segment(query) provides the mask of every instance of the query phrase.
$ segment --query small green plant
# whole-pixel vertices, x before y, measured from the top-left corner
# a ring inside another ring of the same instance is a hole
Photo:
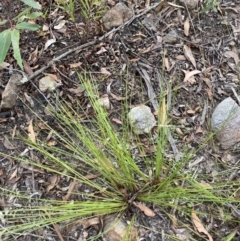
[[[111,124],[106,110],[100,105],[98,92],[95,87],[97,83],[85,77],[80,77],[90,103],[91,112],[95,113],[94,117],[85,122],[83,117],[88,115],[84,109],[76,110],[63,101],[58,112],[52,112],[55,120],[54,128],[39,118],[39,122],[44,123],[44,128],[56,141],[56,145],[49,145],[38,138],[37,141],[25,140],[29,147],[37,153],[38,161],[32,160],[31,156],[20,156],[14,158],[27,166],[33,166],[38,170],[44,171],[44,175],[50,176],[55,175],[69,183],[74,182],[85,186],[89,191],[82,189],[76,191],[72,190],[70,194],[80,197],[80,199],[53,200],[45,198],[37,198],[37,203],[31,195],[22,194],[20,190],[13,191],[0,187],[1,195],[10,198],[15,199],[14,206],[0,212],[0,219],[4,224],[0,231],[3,240],[16,240],[17,235],[23,235],[57,223],[72,222],[115,213],[121,214],[140,202],[158,205],[173,220],[177,218],[168,213],[171,209],[188,219],[194,214],[203,215],[207,217],[223,221],[231,221],[237,225],[237,221],[232,217],[226,204],[231,202],[235,207],[240,204],[233,194],[240,188],[238,183],[221,181],[221,176],[218,182],[205,183],[200,181],[208,180],[211,176],[200,176],[185,169],[185,167],[197,151],[182,150],[184,156],[178,161],[167,157],[169,124],[168,115],[168,109],[165,97],[161,93],[157,132],[151,137],[157,152],[150,156],[135,158],[131,150],[140,140],[133,143],[129,140],[129,131],[125,112],[122,117],[126,124],[119,133]],[[209,207],[210,203],[219,207],[219,209],[214,209],[211,214],[203,213],[201,207]],[[179,222],[184,226],[184,221],[180,218]],[[129,240],[126,233],[124,240]],[[17,206],[18,202],[22,203],[21,207]],[[141,150],[141,145],[137,147]]]
[[[220,1],[218,0],[205,0],[203,10],[202,8],[201,12],[205,12],[210,10],[214,10],[212,11],[217,12],[217,9],[220,3]]]
[[[99,19],[102,15],[104,11],[105,10],[100,8],[104,1],[102,0],[67,0],[69,1],[63,0],[57,0],[57,4],[54,5],[54,6],[59,8],[66,12],[69,16],[71,21],[75,22],[75,14],[76,10],[79,10],[86,20],[94,19],[95,20]]]
[[[32,9],[36,9],[40,11],[41,7],[38,3],[33,0],[20,0],[24,3],[29,7],[26,8],[15,17],[12,19],[2,20],[0,21],[0,25],[5,26],[8,24],[10,25],[10,28],[6,29],[0,33],[0,64],[3,62],[6,56],[11,44],[12,44],[13,51],[14,57],[21,69],[23,69],[22,60],[20,52],[20,48],[19,44],[20,38],[20,30],[27,30],[34,31],[38,30],[40,26],[36,24],[27,22],[26,19],[32,20],[42,15],[42,12],[39,11],[33,12]],[[8,3],[6,4],[10,4],[12,3]]]
[[[74,22],[75,20],[75,0],[67,0],[69,1],[63,0],[59,0],[57,1],[58,5],[54,4],[54,6],[59,8],[65,11],[69,16],[70,20]]]

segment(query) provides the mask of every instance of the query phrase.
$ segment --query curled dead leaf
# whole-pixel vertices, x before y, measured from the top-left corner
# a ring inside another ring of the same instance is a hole
[[[198,70],[194,70],[190,72],[185,70],[181,70],[185,73],[185,77],[183,81],[183,82],[187,82],[191,77],[197,74],[201,73],[202,72]]]

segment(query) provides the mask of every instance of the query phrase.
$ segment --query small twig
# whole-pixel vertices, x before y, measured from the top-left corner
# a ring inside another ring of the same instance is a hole
[[[231,89],[238,102],[239,106],[240,104],[240,99],[234,88],[231,86]]]

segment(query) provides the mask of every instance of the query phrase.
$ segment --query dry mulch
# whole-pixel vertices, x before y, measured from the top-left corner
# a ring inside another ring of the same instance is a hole
[[[121,101],[125,99],[127,93],[129,104],[133,106],[144,103],[150,106],[154,112],[154,97],[158,97],[161,90],[165,91],[167,95],[171,97],[170,116],[173,124],[177,126],[177,130],[173,134],[178,151],[187,146],[194,149],[200,146],[211,131],[210,124],[211,114],[214,108],[220,101],[229,96],[235,98],[232,92],[231,86],[237,91],[239,82],[240,24],[240,9],[238,1],[225,0],[220,5],[218,12],[208,12],[202,13],[198,10],[189,13],[184,9],[165,3],[136,19],[129,24],[99,41],[100,37],[106,34],[99,20],[86,20],[80,13],[76,13],[76,22],[72,23],[64,11],[59,11],[52,15],[48,15],[46,19],[39,19],[39,24],[57,25],[56,19],[62,15],[66,23],[60,30],[52,29],[52,33],[57,39],[56,43],[43,50],[46,42],[52,37],[50,31],[44,32],[23,32],[21,40],[21,51],[26,73],[30,68],[33,72],[43,67],[54,58],[77,46],[93,42],[95,43],[80,50],[74,51],[43,71],[54,76],[63,84],[57,90],[57,96],[63,98],[73,105],[78,101],[85,107],[88,103],[81,91],[77,93],[72,90],[79,88],[79,81],[77,73],[91,73],[97,81],[100,95],[108,94],[112,106],[110,116],[117,127],[116,120],[120,120]],[[44,119],[48,119],[42,106],[51,103],[56,103],[56,95],[51,94],[43,96],[37,88],[39,79],[44,75],[39,75],[23,86],[19,94],[19,99],[14,109],[0,113],[1,152],[11,154],[18,154],[26,150],[26,145],[18,138],[19,134],[25,135],[31,119],[36,119],[26,106],[34,102],[33,110]],[[0,162],[0,185],[11,190],[19,189],[29,195],[33,192],[41,192],[45,197],[58,199],[67,193],[62,192],[59,186],[70,185],[66,180],[60,179],[57,186],[47,192],[49,181],[49,176],[27,166],[23,166],[12,159],[3,157]],[[225,170],[234,170],[230,176],[228,171],[222,179],[228,181],[230,179],[239,181],[237,165],[239,153],[237,149],[224,151],[216,144],[207,143],[203,151],[199,152],[189,165],[189,171],[196,171],[201,175],[212,173],[212,180],[207,181],[214,181],[219,172]],[[148,218],[137,210],[133,210],[137,215],[137,221],[140,225],[139,230],[143,240],[168,240],[164,233],[175,235],[181,240],[186,240],[192,236],[184,226],[174,229],[171,222],[160,208],[155,206],[155,212],[159,214],[156,218]],[[235,228],[225,223],[212,223],[208,219],[205,223],[219,241]],[[75,226],[61,234],[68,240],[76,240],[87,232],[90,236],[98,234],[98,227],[91,226],[87,231]],[[6,70],[1,70],[1,93],[11,75],[10,71]],[[58,240],[55,230],[51,227],[46,231],[48,237],[39,240]],[[139,14],[145,7],[145,1],[135,1],[135,14]],[[45,11],[53,12],[55,8],[46,1],[41,1]],[[37,240],[44,234],[39,232],[37,236],[30,235],[18,240]],[[17,67],[10,53],[5,61]],[[11,11],[17,11],[17,1],[13,1]],[[175,39],[169,41],[168,34],[174,32]],[[214,207],[209,207],[205,212],[214,212]],[[0,202],[0,206],[7,202],[2,198]],[[149,227],[149,231],[141,226]],[[239,240],[238,236],[232,240]],[[112,7],[106,3],[107,8]]]

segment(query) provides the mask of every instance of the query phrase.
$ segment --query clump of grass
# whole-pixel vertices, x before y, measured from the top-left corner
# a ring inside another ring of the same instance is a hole
[[[57,0],[57,4],[54,6],[61,9],[67,13],[68,14],[71,21],[75,22],[75,15],[80,12],[84,17],[87,20],[93,19],[96,20],[100,18],[105,11],[103,7],[101,7],[105,1],[101,0],[68,0],[70,1],[62,0]]]
[[[93,78],[84,78],[83,84],[92,109],[96,113],[87,123],[82,121],[81,116],[70,106],[63,101],[58,111],[52,113],[56,124],[54,129],[47,123],[43,123],[55,137],[58,143],[54,147],[39,140],[35,142],[25,139],[27,145],[37,152],[42,161],[35,162],[29,157],[14,157],[17,161],[39,168],[49,174],[55,174],[77,183],[83,183],[91,192],[73,191],[71,195],[78,195],[82,200],[53,200],[45,198],[39,198],[31,204],[33,197],[24,195],[19,191],[10,191],[0,186],[1,193],[7,197],[15,197],[15,203],[21,200],[22,205],[9,208],[2,210],[0,218],[3,224],[0,233],[3,240],[12,240],[19,236],[29,233],[40,228],[68,221],[73,222],[77,219],[85,219],[115,213],[121,214],[129,209],[136,201],[146,203],[158,205],[166,212],[170,219],[175,218],[167,211],[171,209],[182,214],[186,217],[190,217],[193,210],[200,215],[208,215],[198,210],[198,206],[211,204],[224,208],[226,203],[239,204],[234,196],[234,192],[239,189],[239,185],[230,183],[211,183],[211,186],[202,184],[200,180],[208,180],[185,170],[185,166],[197,152],[184,151],[184,155],[179,162],[168,159],[165,154],[168,149],[167,135],[169,130],[167,108],[164,97],[159,101],[160,105],[157,130],[155,134],[156,153],[150,157],[140,159],[142,165],[138,165],[131,152],[130,143],[127,137],[129,130],[126,125],[120,134],[113,127],[106,111],[99,103],[97,90],[94,86]],[[222,221],[236,222],[229,213],[229,208],[223,209],[229,214],[222,216]],[[223,194],[227,188],[231,195]],[[89,175],[95,175],[95,179],[89,179]],[[219,218],[218,211],[212,217]]]

